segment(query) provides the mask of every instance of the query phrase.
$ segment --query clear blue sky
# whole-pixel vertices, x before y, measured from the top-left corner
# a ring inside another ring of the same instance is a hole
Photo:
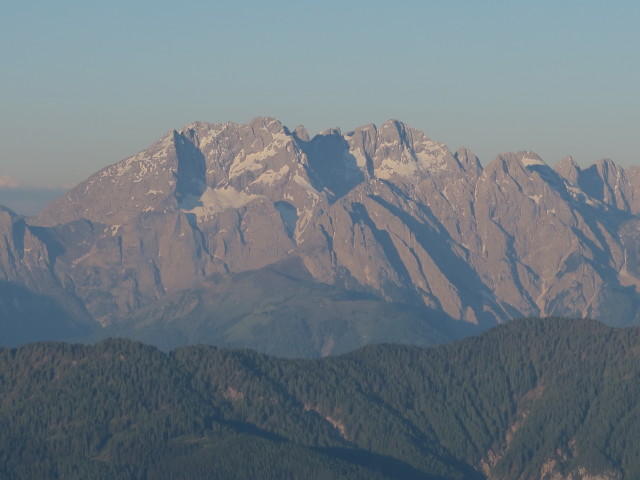
[[[140,151],[169,130],[197,120],[246,122],[258,115],[274,115],[291,127],[302,122],[311,133],[339,125],[344,131],[366,123],[381,123],[390,117],[399,119],[454,148],[464,145],[476,152],[485,164],[501,151],[534,150],[551,164],[570,153],[584,166],[606,156],[623,165],[640,164],[637,140],[640,118],[640,4],[632,1],[406,1],[226,1],[21,1],[3,1],[0,16],[0,176],[10,175],[23,184],[53,186],[75,184],[100,168]]]

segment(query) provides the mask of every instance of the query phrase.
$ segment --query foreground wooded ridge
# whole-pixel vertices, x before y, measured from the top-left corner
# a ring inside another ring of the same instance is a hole
[[[640,328],[614,329],[593,321],[551,318],[516,321],[466,340],[429,349],[397,345],[372,345],[349,354],[315,360],[278,359],[246,350],[226,350],[205,346],[184,347],[168,353],[128,340],[108,339],[91,346],[60,343],[38,343],[0,351],[0,473],[1,479],[119,479],[299,478],[494,479],[586,478],[585,474],[602,474],[604,478],[637,478],[640,474],[639,415],[640,381]]]

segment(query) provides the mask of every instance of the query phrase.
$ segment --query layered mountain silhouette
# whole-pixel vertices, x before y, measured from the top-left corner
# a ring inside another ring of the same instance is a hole
[[[475,154],[463,148],[456,152],[396,120],[379,126],[368,125],[346,133],[334,128],[310,138],[303,126],[292,131],[273,118],[257,118],[248,124],[197,122],[171,132],[140,153],[101,170],[48,206],[40,215],[25,219],[5,209],[0,212],[0,280],[56,307],[43,309],[34,323],[57,322],[79,337],[88,329],[121,334],[172,346],[199,340],[237,346],[247,345],[281,355],[319,355],[333,353],[387,338],[421,344],[435,343],[460,335],[466,325],[482,328],[523,316],[563,316],[595,318],[615,326],[639,323],[640,260],[639,255],[640,167],[624,169],[607,159],[583,170],[568,156],[552,168],[533,152],[503,153],[483,168]],[[2,322],[21,322],[21,297],[1,296]],[[277,328],[282,312],[288,312],[287,328]],[[267,347],[277,330],[278,348]],[[301,338],[313,338],[312,342],[300,347]],[[351,339],[338,348],[340,338]]]

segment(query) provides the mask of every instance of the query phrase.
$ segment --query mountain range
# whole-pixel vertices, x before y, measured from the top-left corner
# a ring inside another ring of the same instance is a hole
[[[386,340],[427,345],[454,339],[518,317],[555,315],[594,318],[619,327],[640,322],[640,254],[640,167],[623,168],[608,159],[583,169],[568,156],[551,167],[533,152],[504,153],[483,167],[469,149],[452,150],[396,120],[343,133],[337,127],[310,137],[302,125],[290,130],[275,118],[256,118],[248,124],[197,122],[169,133],[140,153],[101,170],[53,202],[37,216],[23,218],[7,209],[0,210],[0,305],[4,344],[13,345],[39,339],[79,339],[121,334],[168,348],[196,342],[249,347],[285,356],[323,356]]]

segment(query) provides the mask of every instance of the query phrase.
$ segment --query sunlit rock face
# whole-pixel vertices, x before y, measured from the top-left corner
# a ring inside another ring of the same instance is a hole
[[[640,209],[640,170],[634,167],[626,170],[607,159],[583,170],[569,157],[552,168],[533,152],[504,153],[483,167],[475,155],[464,148],[455,152],[395,119],[377,127],[370,124],[345,133],[333,128],[310,138],[302,125],[291,131],[274,118],[256,118],[248,124],[197,122],[171,132],[140,153],[101,170],[25,222],[0,211],[0,274],[2,278],[41,291],[65,291],[93,321],[106,325],[173,292],[191,288],[211,275],[255,270],[296,257],[313,280],[365,292],[387,300],[424,306],[449,318],[487,326],[519,316],[540,315],[588,316],[619,325],[638,322],[640,271],[638,216]]]

